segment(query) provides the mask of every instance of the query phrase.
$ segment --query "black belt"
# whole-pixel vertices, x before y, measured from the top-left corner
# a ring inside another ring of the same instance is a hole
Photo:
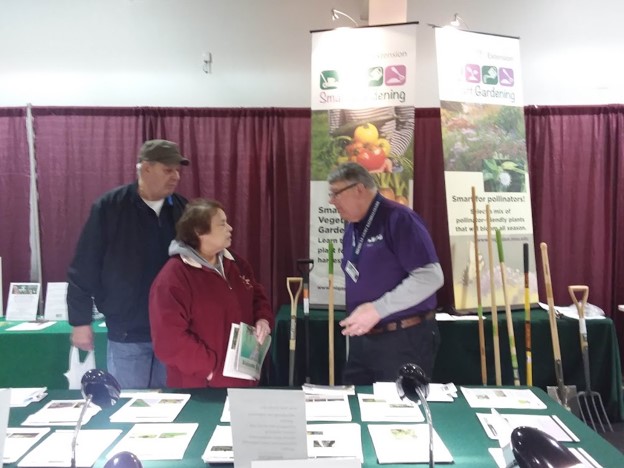
[[[377,334],[395,331],[399,329],[407,329],[421,324],[423,321],[433,319],[435,316],[435,310],[431,310],[423,314],[419,314],[388,322],[372,328],[367,334]]]

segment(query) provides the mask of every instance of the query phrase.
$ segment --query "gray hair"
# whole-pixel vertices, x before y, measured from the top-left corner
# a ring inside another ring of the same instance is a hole
[[[371,174],[362,166],[354,162],[346,162],[348,163],[341,164],[328,175],[327,180],[329,184],[344,181],[351,183],[362,183],[366,189],[377,189],[375,181]]]

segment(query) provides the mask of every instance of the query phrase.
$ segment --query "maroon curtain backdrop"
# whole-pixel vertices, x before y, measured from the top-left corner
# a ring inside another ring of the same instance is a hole
[[[184,155],[191,159],[191,165],[183,170],[179,191],[188,198],[203,197],[214,198],[224,203],[230,221],[234,228],[234,249],[250,261],[259,280],[264,284],[276,307],[286,300],[285,277],[293,274],[296,259],[307,255],[307,247],[310,109],[277,109],[83,108],[35,108],[35,119],[37,166],[39,181],[43,281],[64,281],[77,239],[93,201],[107,190],[134,180],[138,149],[145,139],[164,138],[178,142]]]
[[[43,282],[56,281],[66,281],[67,268],[73,256],[78,237],[86,220],[93,201],[108,190],[136,179],[136,156],[144,135],[144,122],[143,111],[139,109],[85,108],[32,108],[35,120],[36,150],[39,199]]]
[[[536,243],[547,242],[555,303],[568,304],[572,302],[566,287],[572,284],[587,284],[590,289],[588,301],[600,307],[614,319],[620,340],[621,354],[624,350],[624,314],[617,312],[617,305],[624,303],[624,178],[624,105],[577,107],[530,107],[525,110],[532,200]],[[544,298],[541,257],[539,253],[540,297]]]
[[[0,201],[0,257],[2,257],[2,293],[3,313],[6,309],[9,282],[30,282],[29,211],[29,198],[30,168],[24,108],[0,109],[0,188],[1,192]]]
[[[274,307],[287,302],[284,278],[297,273],[296,259],[308,256],[310,141],[310,109],[286,109],[34,108],[44,282],[64,280],[77,237],[93,200],[108,189],[135,179],[136,154],[143,140],[151,138],[167,138],[179,142],[184,152],[193,162],[184,172],[179,191],[190,198],[201,196],[217,198],[225,204],[234,228],[234,248],[251,262],[259,278],[271,294]],[[624,271],[624,217],[623,164],[624,106],[526,108],[527,140],[536,244],[548,242],[556,303],[568,304],[567,284],[582,283],[590,285],[590,302],[600,306],[615,320],[619,337],[624,336],[624,314],[615,313],[617,304],[624,303],[624,288],[619,287]],[[12,219],[13,228],[0,231],[0,251],[5,258],[5,280],[27,280],[28,269],[28,162],[22,109],[0,111],[0,174],[3,192],[2,219]],[[414,206],[430,227],[446,277],[451,278],[439,109],[415,109],[415,141]],[[438,293],[439,305],[452,305],[451,281]],[[540,263],[540,297],[544,298]]]

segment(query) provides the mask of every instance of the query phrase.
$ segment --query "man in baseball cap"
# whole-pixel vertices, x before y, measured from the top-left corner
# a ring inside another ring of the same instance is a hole
[[[119,382],[123,388],[164,388],[166,381],[166,369],[153,353],[148,310],[148,299],[151,283],[167,260],[169,245],[175,236],[175,226],[188,200],[174,192],[180,179],[180,167],[189,165],[189,160],[182,156],[177,143],[158,139],[146,141],[139,150],[137,169],[138,180],[105,193],[94,203],[77,245],[75,255],[68,272],[68,319],[73,328],[71,339],[73,345],[84,350],[94,349],[93,326],[93,302],[106,319],[108,339],[107,348],[107,369]]]
[[[167,165],[174,165],[179,164],[185,166],[189,165],[190,161],[181,155],[178,145],[176,143],[166,140],[157,139],[146,141],[142,146],[139,153],[139,162],[149,161],[150,162],[158,162]]]

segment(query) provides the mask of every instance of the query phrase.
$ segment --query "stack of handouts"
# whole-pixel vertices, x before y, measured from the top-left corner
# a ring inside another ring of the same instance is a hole
[[[83,407],[86,403],[85,400],[52,400],[41,409],[27,418],[22,425],[29,426],[76,426]],[[91,417],[99,412],[100,408],[94,404],[90,404],[84,415],[82,423],[85,424],[91,419]]]

